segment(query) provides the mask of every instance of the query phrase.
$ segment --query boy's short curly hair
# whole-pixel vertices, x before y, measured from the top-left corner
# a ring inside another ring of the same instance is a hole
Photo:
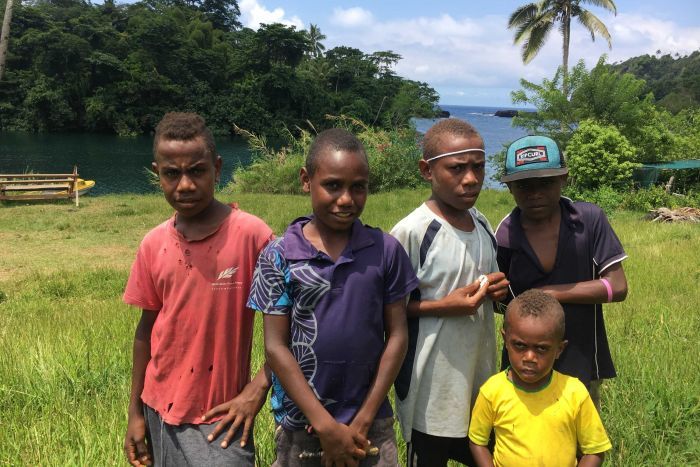
[[[531,289],[519,295],[511,301],[507,308],[503,323],[504,330],[508,328],[509,316],[516,314],[520,317],[526,317],[531,316],[537,318],[545,318],[554,322],[557,335],[560,339],[564,339],[565,329],[565,317],[563,309],[560,303],[550,295],[538,289]]]
[[[309,177],[313,176],[318,166],[318,159],[321,153],[329,148],[338,151],[349,151],[361,154],[365,162],[369,165],[367,155],[363,143],[354,135],[345,129],[339,128],[332,128],[323,131],[317,135],[310,147],[309,152],[305,161],[305,167]]]
[[[196,113],[182,112],[167,112],[155,128],[155,132],[153,144],[153,154],[155,159],[158,144],[161,139],[180,141],[188,141],[200,137],[203,139],[207,153],[215,160],[218,154],[216,148],[214,137],[206,125],[205,119]]]
[[[440,152],[439,146],[443,143],[445,138],[449,136],[459,136],[465,138],[470,138],[477,137],[483,140],[481,136],[474,126],[467,122],[456,118],[448,118],[439,121],[430,128],[425,134],[423,140],[423,158],[427,160],[438,155]]]

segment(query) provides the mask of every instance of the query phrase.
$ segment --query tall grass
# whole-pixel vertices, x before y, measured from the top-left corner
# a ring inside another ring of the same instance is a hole
[[[79,210],[66,203],[0,205],[0,454],[0,465],[103,465],[124,464],[121,448],[126,419],[133,333],[139,313],[122,304],[120,298],[136,248],[144,233],[170,215],[170,209],[159,195],[125,195],[82,199]],[[698,313],[700,272],[700,228],[696,225],[662,225],[643,221],[639,213],[617,212],[611,221],[631,257],[624,263],[631,289],[626,302],[605,307],[608,334],[619,377],[605,384],[603,395],[603,418],[614,446],[607,464],[617,466],[673,466],[700,465],[700,360],[694,353],[700,332],[700,317]],[[290,220],[310,210],[306,196],[259,195],[234,195],[242,208],[263,218],[279,234]],[[428,195],[425,189],[371,195],[362,220],[387,230]],[[273,423],[266,409],[257,419],[255,434],[259,465],[268,466],[274,458]],[[495,226],[509,210],[512,202],[508,193],[485,191],[477,204]],[[259,320],[256,325],[253,367],[261,366],[262,356]],[[233,194],[221,193],[222,200],[232,200]]]

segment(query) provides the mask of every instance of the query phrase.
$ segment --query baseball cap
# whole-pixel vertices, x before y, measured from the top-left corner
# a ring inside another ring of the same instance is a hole
[[[567,174],[568,170],[564,160],[555,141],[545,136],[527,136],[514,141],[509,147],[506,155],[505,172],[501,179],[503,183],[529,178],[557,176]]]

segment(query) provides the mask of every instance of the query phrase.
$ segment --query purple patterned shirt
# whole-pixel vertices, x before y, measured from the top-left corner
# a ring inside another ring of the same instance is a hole
[[[292,222],[283,236],[270,243],[259,256],[247,306],[264,313],[290,316],[290,349],[314,393],[333,417],[341,423],[350,423],[364,400],[375,375],[385,345],[384,306],[405,298],[419,284],[410,261],[403,248],[394,238],[378,229],[365,226],[357,219],[353,225],[350,241],[336,262],[324,253],[317,250],[303,235],[302,228],[312,218],[302,217]],[[303,414],[287,396],[276,377],[273,381],[272,407],[276,420],[289,430],[303,429],[308,422]],[[377,413],[377,419],[393,415],[387,398]]]

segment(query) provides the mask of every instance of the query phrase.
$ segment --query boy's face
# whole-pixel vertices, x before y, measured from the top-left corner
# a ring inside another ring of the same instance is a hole
[[[319,155],[314,175],[310,177],[306,168],[302,168],[300,174],[303,190],[311,195],[311,201],[316,223],[319,227],[335,231],[344,231],[350,229],[355,219],[359,217],[363,210],[366,202],[368,190],[369,168],[362,154],[350,151],[343,151],[329,149],[322,151]]]
[[[423,178],[431,183],[432,189],[432,196],[439,202],[448,207],[457,211],[465,211],[474,206],[482,187],[485,175],[485,156],[480,150],[444,157],[431,162],[420,160],[419,165]],[[465,138],[461,136],[449,136],[438,146],[440,154],[473,148],[483,148],[483,140],[478,137]]]
[[[198,137],[188,141],[161,139],[158,143],[156,151],[155,160],[152,165],[153,171],[158,174],[161,186],[167,201],[182,217],[193,217],[199,214],[209,206],[213,199],[215,185],[219,178],[222,162],[218,155],[215,161],[207,152],[203,138]]]
[[[501,330],[508,354],[512,372],[511,373],[513,381],[517,386],[527,390],[536,390],[546,385],[555,361],[564,349],[567,342],[561,339],[557,334],[556,323],[550,317],[534,317],[530,316],[520,317],[516,311],[507,316],[508,322],[507,330]]]
[[[559,210],[559,202],[561,195],[562,189],[565,183],[567,175],[536,178],[531,178],[513,181],[507,184],[510,191],[517,205],[521,210],[523,216],[528,219],[535,220],[543,220],[551,217],[555,210]]]

